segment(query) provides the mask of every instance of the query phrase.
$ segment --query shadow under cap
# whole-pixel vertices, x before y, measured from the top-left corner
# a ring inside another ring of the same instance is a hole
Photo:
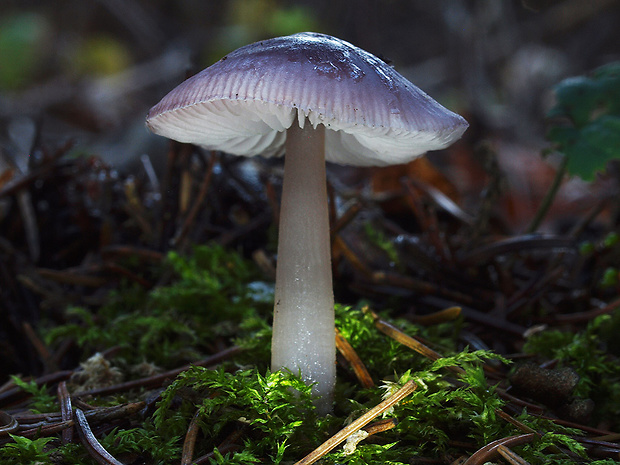
[[[282,155],[286,129],[296,122],[297,111],[315,127],[320,123],[326,126],[327,160],[338,163],[365,166],[377,166],[405,163],[427,151],[445,148],[461,136],[469,125],[462,117],[446,109],[377,57],[347,42],[327,35],[307,32],[258,42],[240,48],[178,86],[150,110],[146,124],[157,134],[183,142],[193,143],[207,148],[245,156],[261,155],[269,157]]]

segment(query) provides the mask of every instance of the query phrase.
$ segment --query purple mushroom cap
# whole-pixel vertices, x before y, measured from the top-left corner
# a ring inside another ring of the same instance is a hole
[[[462,117],[446,109],[377,57],[345,41],[323,34],[306,32],[257,42],[240,48],[181,84],[164,97],[148,114],[147,125],[154,133],[182,142],[193,143],[207,148],[245,156],[279,156],[283,154],[286,131],[298,118],[301,124],[305,116],[314,127],[321,124],[326,127],[326,159],[335,163],[364,166],[378,166],[405,163],[428,151],[447,147],[461,136],[469,125]]]

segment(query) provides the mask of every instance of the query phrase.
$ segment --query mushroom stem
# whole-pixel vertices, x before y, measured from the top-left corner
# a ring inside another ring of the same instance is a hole
[[[314,127],[306,120],[291,124],[286,136],[284,176],[279,229],[278,256],[276,276],[271,366],[273,371],[283,368],[299,373],[306,382],[313,383],[313,393],[318,396],[316,405],[320,414],[327,414],[331,409],[336,375],[335,355],[334,302],[332,284],[331,257],[325,162],[325,127],[321,125]]]

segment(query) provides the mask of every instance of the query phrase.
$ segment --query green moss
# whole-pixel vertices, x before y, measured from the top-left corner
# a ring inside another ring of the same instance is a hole
[[[211,370],[200,367],[194,367],[178,376],[162,395],[154,416],[154,426],[167,435],[179,435],[187,431],[190,419],[196,416],[203,436],[198,453],[202,454],[213,451],[222,440],[224,435],[236,430],[245,432],[244,451],[225,454],[226,463],[245,463],[252,458],[257,461],[262,457],[270,457],[276,464],[284,457],[284,453],[297,455],[307,447],[321,439],[321,430],[315,426],[321,423],[315,413],[309,387],[298,377],[286,372],[267,373],[263,375],[255,368],[230,373],[221,369]]]
[[[579,381],[573,395],[583,398],[589,398],[594,400],[596,408],[594,414],[597,419],[609,421],[611,430],[620,428],[620,365],[617,360],[620,353],[620,346],[617,340],[617,335],[620,328],[620,312],[616,311],[612,314],[607,314],[599,316],[591,321],[583,331],[576,333],[555,330],[538,333],[532,336],[525,345],[524,352],[535,355],[541,358],[558,361],[560,367],[571,367],[579,376]]]
[[[191,255],[185,257],[173,252],[169,253],[161,275],[168,271],[173,273],[174,279],[170,284],[148,291],[136,285],[128,285],[110,295],[107,304],[95,310],[77,307],[68,309],[67,316],[69,320],[67,324],[49,329],[45,334],[46,342],[52,344],[70,338],[74,339],[87,355],[116,346],[122,347],[121,355],[128,364],[138,364],[145,360],[164,367],[173,367],[185,362],[200,358],[209,351],[208,344],[219,338],[228,341],[238,336],[241,322],[260,312],[267,313],[269,307],[257,296],[254,284],[259,275],[253,264],[242,259],[239,254],[216,245],[195,247]]]
[[[353,347],[366,366],[373,378],[380,379],[391,373],[402,373],[408,370],[424,369],[428,364],[428,360],[385,335],[376,329],[373,318],[370,314],[364,312],[364,303],[357,307],[344,306],[336,304],[336,326],[342,334]],[[455,322],[425,328],[415,325],[404,319],[392,320],[385,312],[382,317],[387,320],[410,336],[418,336],[433,342],[433,348],[444,354],[450,354],[456,351]]]
[[[380,316],[409,335],[422,337],[445,357],[432,361],[403,346],[377,330],[373,318],[360,307],[336,306],[336,325],[366,365],[378,387],[364,389],[341,369],[337,387],[334,415],[323,418],[316,415],[309,388],[292,372],[269,372],[271,328],[272,284],[260,282],[252,264],[241,259],[236,253],[216,247],[197,247],[189,257],[170,254],[161,275],[172,272],[171,284],[149,291],[129,285],[112,296],[107,304],[94,312],[80,307],[70,310],[71,322],[46,334],[51,343],[63,337],[74,337],[88,358],[94,351],[120,345],[132,348],[123,353],[122,367],[145,360],[172,367],[212,352],[209,346],[216,341],[239,345],[244,351],[216,371],[196,366],[178,375],[162,393],[154,413],[143,418],[135,416],[125,428],[117,428],[101,438],[102,445],[121,461],[141,460],[147,464],[179,463],[186,432],[193,420],[199,427],[194,457],[211,454],[210,464],[294,463],[409,380],[416,382],[416,390],[383,416],[396,419],[397,427],[360,442],[349,456],[339,446],[321,460],[324,465],[403,464],[419,458],[443,461],[463,453],[463,443],[472,451],[497,439],[523,432],[497,414],[506,405],[486,376],[483,366],[490,360],[504,364],[509,362],[488,351],[458,350],[456,343],[459,325],[452,323],[423,328],[404,320],[391,320],[387,314]],[[619,318],[608,316],[596,319],[584,333],[576,335],[552,331],[531,337],[526,349],[574,366],[582,376],[581,394],[608,395],[609,415],[618,417],[620,394],[619,370],[608,362]],[[531,463],[575,463],[569,452],[582,455],[581,445],[570,436],[573,432],[548,420],[532,417],[525,410],[515,419],[543,435],[539,438],[514,450]],[[35,454],[42,463],[49,463],[46,448],[48,441],[35,442],[21,438],[0,448],[0,457],[29,457]],[[55,449],[63,464],[95,464],[81,445],[71,444]],[[30,406],[42,410],[58,409],[46,390],[20,381],[36,402]],[[217,449],[228,437],[238,433],[237,450]],[[92,399],[95,404],[111,400]]]

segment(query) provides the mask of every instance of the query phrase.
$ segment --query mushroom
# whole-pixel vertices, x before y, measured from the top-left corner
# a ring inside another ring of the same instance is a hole
[[[286,153],[281,201],[272,344],[272,369],[288,368],[313,385],[319,413],[330,412],[335,382],[334,300],[332,287],[331,255],[326,187],[325,160],[342,164],[365,166],[378,166],[405,163],[428,151],[445,148],[462,135],[468,125],[462,117],[446,109],[377,57],[347,42],[324,34],[307,32],[258,42],[240,48],[179,85],[150,110],[146,124],[154,133],[179,141],[238,155],[273,157]]]

